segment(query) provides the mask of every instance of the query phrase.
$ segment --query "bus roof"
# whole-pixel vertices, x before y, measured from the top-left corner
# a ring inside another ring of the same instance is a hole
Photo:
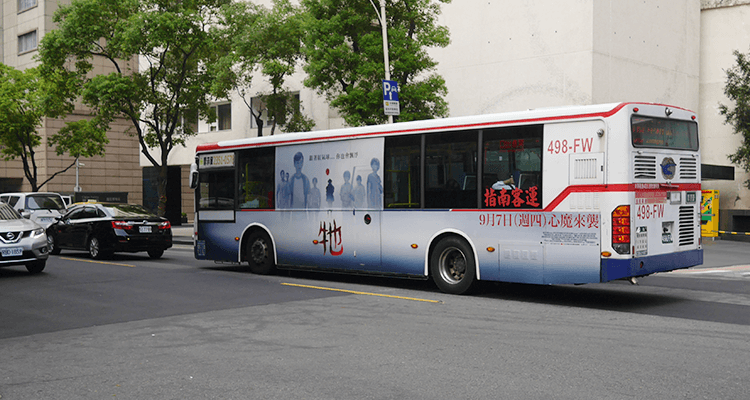
[[[458,130],[514,124],[528,124],[571,119],[603,118],[613,115],[627,105],[656,105],[681,109],[680,107],[651,103],[611,103],[595,105],[573,106],[565,106],[522,111],[470,116],[445,118],[405,122],[398,123],[296,133],[287,133],[271,136],[244,138],[197,145],[197,152],[223,151],[246,147],[261,147],[267,145],[286,145],[334,140],[349,139],[381,135],[392,135],[429,132],[435,130]]]

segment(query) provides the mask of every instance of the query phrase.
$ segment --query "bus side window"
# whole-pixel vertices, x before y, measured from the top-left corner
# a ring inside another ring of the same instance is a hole
[[[274,209],[274,204],[275,152],[273,147],[250,149],[241,151],[239,155],[239,167],[238,204],[240,209]]]
[[[477,149],[478,131],[461,131],[426,135],[425,173],[425,208],[477,208],[476,180],[477,168]]]
[[[420,208],[420,167],[421,135],[411,135],[409,136],[386,137],[385,142],[384,183],[384,208]]]
[[[209,170],[201,172],[199,186],[199,199],[198,203],[199,209],[233,209],[235,204],[234,199],[234,181],[235,173],[234,169],[223,169],[221,170]]]
[[[541,177],[542,163],[542,125],[534,125],[492,129],[484,131],[482,144],[483,156],[482,208],[515,209],[528,209],[541,208],[542,181]]]

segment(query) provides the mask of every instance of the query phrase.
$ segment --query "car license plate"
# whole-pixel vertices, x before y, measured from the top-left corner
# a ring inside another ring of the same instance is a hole
[[[50,217],[43,217],[39,218],[39,221],[43,223],[52,222],[54,222],[54,218]]]
[[[19,247],[14,247],[16,248],[6,248],[0,249],[0,254],[4,257],[19,256],[23,254],[23,248]]]
[[[152,227],[150,226],[139,226],[139,232],[142,233],[152,233]]]

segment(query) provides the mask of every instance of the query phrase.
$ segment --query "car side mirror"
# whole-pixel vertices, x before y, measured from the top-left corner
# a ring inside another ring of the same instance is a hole
[[[23,218],[29,219],[31,215],[31,212],[27,211],[23,209],[22,208],[19,212]]]

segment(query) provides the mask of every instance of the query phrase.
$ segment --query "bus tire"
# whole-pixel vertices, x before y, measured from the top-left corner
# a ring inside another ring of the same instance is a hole
[[[473,251],[467,242],[463,239],[456,236],[450,236],[440,240],[431,252],[429,266],[432,279],[440,290],[446,293],[453,294],[465,294],[470,292],[474,288],[476,280],[476,264]]]
[[[246,256],[250,270],[255,274],[268,275],[275,272],[275,267],[273,257],[273,251],[271,239],[264,231],[254,231],[250,236],[247,242]]]

